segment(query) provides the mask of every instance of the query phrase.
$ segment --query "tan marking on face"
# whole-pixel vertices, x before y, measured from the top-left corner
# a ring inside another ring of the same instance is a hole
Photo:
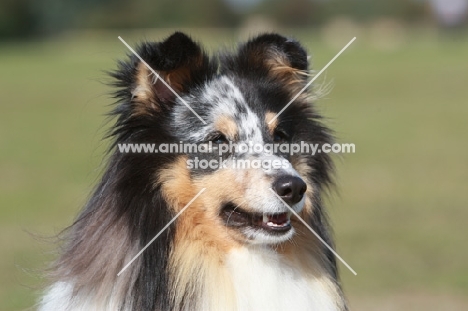
[[[227,137],[233,140],[237,138],[238,136],[238,129],[237,125],[233,119],[227,116],[220,116],[215,122],[215,128],[222,133]]]
[[[308,177],[314,171],[307,163],[307,157],[302,155],[296,154],[291,157],[290,163],[295,170],[296,170],[307,185],[307,189],[305,194],[306,196],[306,203],[304,206],[303,213],[312,214],[313,212],[313,208],[310,197],[311,199],[315,192],[314,188]]]
[[[270,111],[265,114],[265,123],[267,124],[268,130],[272,136],[278,124],[278,119],[276,118],[275,120],[276,113],[270,112]],[[269,123],[269,122],[274,119],[273,123]]]
[[[206,187],[206,194],[203,198],[206,207],[219,222],[220,226],[218,229],[223,231],[226,236],[224,239],[235,241],[235,246],[239,245],[238,243],[245,238],[236,230],[233,230],[225,226],[219,214],[223,204],[230,202],[241,206],[246,205],[245,198],[245,189],[248,185],[242,181],[246,180],[246,174],[248,174],[248,170],[239,170],[223,169],[211,174],[203,177],[197,180],[196,183],[200,187]]]
[[[156,180],[156,183],[161,185],[162,192],[166,200],[176,213],[197,194],[197,190],[193,184],[190,177],[190,173],[187,167],[187,156],[180,156],[174,163],[163,169],[159,173]]]
[[[177,161],[161,171],[158,175],[157,184],[161,184],[161,190],[166,200],[176,213],[180,211],[202,188],[207,188],[187,209],[178,219],[178,233],[183,234],[184,239],[189,239],[195,241],[204,241],[205,245],[209,244],[219,253],[225,253],[233,247],[238,246],[238,236],[236,236],[237,231],[233,232],[228,232],[228,228],[224,225],[219,213],[221,208],[224,203],[232,202],[236,204],[247,206],[249,202],[245,202],[245,193],[250,184],[246,181],[251,178],[249,170],[238,170],[222,169],[205,176],[192,179],[186,163],[187,157],[182,155]]]

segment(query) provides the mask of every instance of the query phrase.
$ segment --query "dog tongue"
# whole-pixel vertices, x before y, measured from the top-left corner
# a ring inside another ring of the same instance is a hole
[[[288,217],[287,213],[282,213],[280,214],[275,214],[270,216],[269,214],[268,219],[268,221],[273,223],[276,224],[282,224],[287,222],[288,221]]]

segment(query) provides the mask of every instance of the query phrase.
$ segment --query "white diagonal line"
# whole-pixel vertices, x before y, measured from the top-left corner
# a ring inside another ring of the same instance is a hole
[[[147,245],[140,250],[121,270],[116,276],[120,276],[137,258],[155,241],[172,223],[190,206],[198,197],[200,195],[206,190],[206,188],[202,188],[199,193],[188,202],[182,210],[177,213],[173,219],[163,228],[159,231],[153,239],[147,243]]]
[[[306,226],[323,244],[341,261],[354,275],[358,275],[357,274],[340,256],[322,239],[305,221],[287,204],[273,189],[269,188],[278,199],[281,200],[286,207]]]
[[[201,120],[203,124],[207,124],[192,108],[184,99],[182,99],[164,79],[160,78],[159,74],[154,70],[137,54],[133,48],[129,45],[119,36],[118,35],[118,39],[145,65],[156,77],[156,81],[159,79],[182,103],[186,105],[189,110],[199,119]]]
[[[271,119],[268,123],[269,124],[270,124],[276,120],[280,114],[281,114],[290,106],[292,102],[298,98],[318,77],[339,57],[355,40],[356,38],[355,36],[334,58],[321,70],[299,91],[297,95],[292,98],[284,107],[283,109],[276,114],[276,116]]]

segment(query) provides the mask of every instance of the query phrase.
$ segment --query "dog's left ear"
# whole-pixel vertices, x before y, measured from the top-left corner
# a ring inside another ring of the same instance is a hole
[[[307,82],[308,58],[305,50],[296,40],[284,37],[277,34],[264,34],[256,37],[241,45],[236,56],[233,59],[228,57],[222,62],[225,70],[232,71],[256,78],[268,77],[278,80],[284,84],[293,87],[299,87]]]

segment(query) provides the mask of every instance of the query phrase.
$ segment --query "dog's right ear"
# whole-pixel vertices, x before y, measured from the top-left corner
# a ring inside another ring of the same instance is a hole
[[[177,32],[161,42],[145,42],[135,49],[137,53],[146,63],[142,62],[137,56],[131,55],[129,62],[119,62],[119,69],[111,74],[117,81],[115,85],[121,89],[117,93],[117,97],[130,104],[131,115],[151,114],[160,111],[162,107],[171,105],[177,96],[173,93],[181,94],[188,91],[192,87],[200,84],[215,72],[216,68],[202,48],[184,33]]]
[[[292,95],[296,94],[307,84],[308,76],[308,57],[305,48],[296,40],[272,33],[266,33],[253,38],[241,45],[235,55],[227,54],[221,56],[223,57],[221,72],[232,72],[255,79],[261,79],[268,78],[273,80],[279,82],[287,88]]]

